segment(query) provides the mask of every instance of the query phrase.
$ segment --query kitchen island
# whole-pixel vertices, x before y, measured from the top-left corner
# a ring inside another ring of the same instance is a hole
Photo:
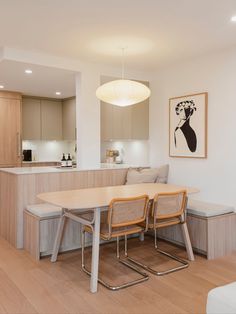
[[[19,249],[23,248],[23,213],[27,205],[42,203],[36,196],[40,193],[95,187],[121,185],[125,183],[126,176],[129,166],[122,164],[120,165],[102,164],[99,168],[84,170],[76,168],[44,167],[32,167],[0,168],[0,235],[15,247]]]

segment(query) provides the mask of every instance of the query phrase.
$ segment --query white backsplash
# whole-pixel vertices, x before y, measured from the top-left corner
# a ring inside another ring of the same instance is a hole
[[[130,140],[132,141],[110,141],[102,142],[101,145],[101,162],[106,162],[106,150],[108,149],[112,149],[119,150],[121,159],[122,159],[123,163],[128,164],[134,166],[148,166],[149,164],[149,141],[145,140],[139,140],[141,141],[136,140],[134,141]]]
[[[22,150],[25,149],[31,149],[32,151],[32,160],[39,161],[60,161],[63,153],[67,154],[70,153],[72,157],[73,160],[76,159],[75,146],[75,141],[31,141],[27,140],[22,142]]]

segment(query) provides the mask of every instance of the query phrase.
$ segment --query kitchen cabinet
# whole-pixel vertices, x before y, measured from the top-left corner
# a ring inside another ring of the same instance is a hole
[[[149,137],[149,102],[147,99],[146,101],[130,106],[125,107],[121,107],[101,102],[101,138],[103,141],[114,140],[147,140]]]
[[[34,98],[23,98],[22,113],[22,136],[23,140],[40,140],[41,138],[41,103],[40,99]]]
[[[41,100],[41,139],[44,140],[62,140],[62,103],[61,101],[53,100],[48,100],[45,99]]]
[[[125,107],[121,107],[113,105],[103,102],[101,102],[101,141],[118,140],[147,140],[149,137],[149,99],[144,101],[137,104]],[[101,85],[117,78],[102,76],[101,79]],[[148,86],[149,86],[149,82],[143,81],[138,81]]]
[[[101,102],[101,117],[101,138],[103,141],[107,141],[112,139],[113,131],[113,126],[112,122],[113,118],[113,106],[107,103]]]
[[[24,97],[22,107],[22,126],[23,140],[62,140],[62,101],[55,99],[44,99],[33,97]]]
[[[71,98],[63,100],[62,105],[62,126],[63,136],[63,140],[75,140],[76,138],[76,98],[74,97],[72,98]]]
[[[21,165],[21,96],[19,93],[7,92],[0,92],[0,167],[12,167]]]
[[[131,139],[136,140],[147,140],[149,137],[149,101],[148,99],[138,104],[131,106],[131,112],[132,110],[131,119]]]

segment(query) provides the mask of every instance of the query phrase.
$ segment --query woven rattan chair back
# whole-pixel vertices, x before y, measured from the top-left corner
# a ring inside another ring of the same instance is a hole
[[[108,217],[107,215],[109,229],[112,233],[113,228],[129,226],[143,222],[146,218],[147,211],[147,207],[149,200],[148,195],[140,195],[142,196],[126,198],[121,198],[113,199],[110,203],[108,211]]]
[[[186,190],[182,190],[177,192],[171,193],[165,193],[157,194],[154,198],[152,213],[152,216],[156,219],[162,219],[178,217],[182,215],[185,209],[186,201]]]

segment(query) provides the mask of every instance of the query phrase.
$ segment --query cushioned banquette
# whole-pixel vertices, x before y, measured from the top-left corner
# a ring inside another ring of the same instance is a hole
[[[204,202],[197,200],[189,199],[187,209],[187,222],[192,244],[195,251],[205,254],[210,259],[229,254],[236,249],[236,215],[232,206],[221,205]],[[47,255],[51,253],[59,219],[62,209],[48,204],[29,205],[24,212],[24,248],[37,259],[42,255]],[[163,183],[167,183],[168,179],[169,165],[164,165],[157,168],[131,168],[127,171],[127,175],[125,184],[150,183],[158,182]],[[61,247],[62,252],[80,247],[80,228],[74,221],[69,221],[68,225],[65,229],[65,233]],[[160,237],[181,245],[184,243],[181,232],[177,226],[170,229],[165,228],[157,232]]]
[[[42,203],[44,204],[38,204],[28,205],[24,212],[24,249],[28,251],[37,261],[42,256],[51,254],[57,229],[59,219],[62,209],[52,205]],[[168,165],[164,165],[157,168],[131,168],[127,170],[127,176],[124,184],[144,183],[155,183],[153,182],[167,183],[169,167]],[[81,226],[72,220],[68,220],[66,225],[62,243],[59,251],[65,251],[75,249],[81,247],[80,234],[80,230]],[[91,236],[87,234],[86,245],[90,244]]]
[[[191,199],[189,199],[187,207],[187,223],[191,241],[194,250],[207,256],[208,259],[214,259],[232,253],[232,251],[236,250],[236,214],[232,206],[217,204]],[[181,245],[183,244],[183,240],[177,227],[171,230],[167,228],[164,230],[160,230],[158,234],[160,237]]]

